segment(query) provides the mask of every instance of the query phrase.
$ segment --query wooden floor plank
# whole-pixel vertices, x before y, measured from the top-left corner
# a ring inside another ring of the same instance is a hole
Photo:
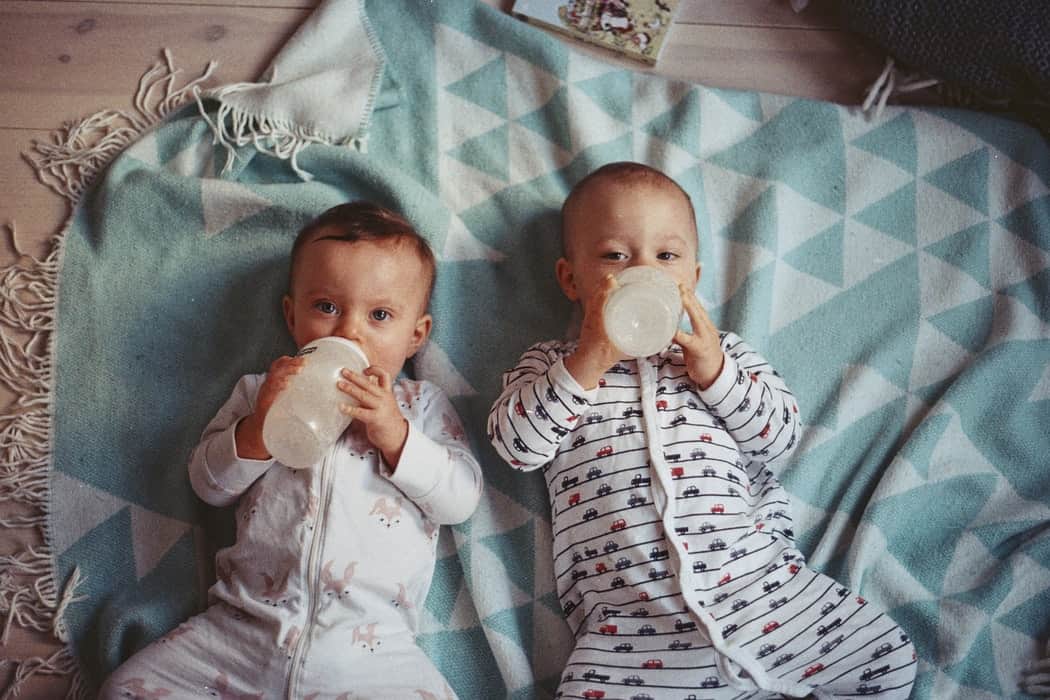
[[[305,9],[272,9],[178,5],[135,5],[111,3],[29,2],[22,0],[8,0],[0,5],[0,67],[0,127],[45,128],[106,108],[127,108],[141,74],[161,56],[161,50],[168,47],[187,78],[198,75],[210,59],[220,59],[214,84],[255,79],[310,12]]]
[[[574,50],[634,70],[715,87],[758,91],[830,101],[846,105],[856,105],[862,102],[865,89],[878,78],[886,58],[877,48],[853,34],[836,30],[771,27],[748,27],[683,24],[676,23],[668,36],[668,41],[657,64],[651,67],[619,56],[611,51],[569,39]],[[543,29],[553,36],[561,37],[556,31]]]
[[[848,105],[856,105],[863,101],[864,89],[874,81],[883,67],[885,56],[871,45],[851,34],[838,31],[771,28],[721,27],[705,25],[674,25],[670,36],[673,40],[665,48],[658,65],[664,75],[717,87],[751,90],[826,100]]]
[[[787,0],[681,0],[675,20],[679,23],[750,27],[818,28],[835,29],[839,28],[834,5],[830,0],[810,0],[808,7],[802,12],[796,13]]]

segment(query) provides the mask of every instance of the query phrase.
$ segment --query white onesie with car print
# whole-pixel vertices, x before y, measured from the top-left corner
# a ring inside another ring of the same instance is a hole
[[[733,334],[721,333],[725,367],[710,388],[701,391],[687,374],[682,349],[674,344],[657,355],[612,366],[594,390],[584,390],[564,367],[563,359],[576,345],[557,341],[535,344],[504,377],[504,389],[489,415],[489,437],[499,454],[518,470],[544,469],[551,503],[554,565],[560,601],[577,640],[559,687],[559,697],[661,699],[801,696],[908,698],[917,664],[909,637],[885,613],[825,575],[810,570],[794,544],[788,498],[773,471],[786,463],[798,442],[800,423],[795,399],[769,364]]]
[[[252,412],[264,375],[246,375],[207,428],[188,465],[193,488],[204,501],[220,507],[238,502],[236,543],[216,554],[217,581],[209,590],[210,607],[131,658],[106,681],[101,698],[369,698],[417,700],[455,698],[454,692],[413,640],[433,573],[439,525],[462,522],[472,514],[481,495],[482,477],[456,413],[443,393],[431,383],[398,379],[393,390],[410,429],[396,471],[392,473],[356,421],[320,463],[309,469],[295,470],[274,461],[240,459],[236,453],[234,433],[238,421]]]

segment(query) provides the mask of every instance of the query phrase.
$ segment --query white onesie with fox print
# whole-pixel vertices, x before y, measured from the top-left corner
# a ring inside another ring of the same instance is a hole
[[[398,379],[393,390],[410,429],[397,468],[392,473],[357,421],[314,468],[295,470],[274,461],[242,459],[236,453],[234,434],[238,421],[252,413],[264,375],[246,375],[206,429],[188,465],[192,487],[202,499],[215,506],[236,503],[237,542],[216,554],[217,581],[209,590],[210,607],[131,658],[106,681],[100,698],[218,697],[223,698],[377,698],[388,699],[455,698],[446,681],[414,641],[432,576],[439,525],[466,521],[479,502],[482,486],[481,469],[469,449],[458,417],[444,394],[431,383]]]

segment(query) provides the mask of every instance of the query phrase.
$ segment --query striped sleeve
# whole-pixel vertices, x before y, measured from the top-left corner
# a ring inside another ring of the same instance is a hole
[[[726,357],[722,372],[711,386],[698,392],[712,413],[722,420],[744,454],[753,461],[771,465],[784,463],[797,446],[801,431],[801,423],[796,400],[780,376],[765,359],[733,333],[724,333],[721,344]]]
[[[574,427],[581,414],[595,396],[598,389],[584,390],[566,369],[563,360],[573,347],[554,341],[531,346],[520,358],[516,366],[503,375],[503,391],[492,407],[488,419],[488,437],[501,457],[515,468],[528,471],[542,467],[553,459],[562,441]]]

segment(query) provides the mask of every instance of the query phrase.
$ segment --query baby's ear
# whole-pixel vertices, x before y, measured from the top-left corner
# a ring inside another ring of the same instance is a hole
[[[294,337],[294,303],[292,299],[289,295],[285,295],[282,300],[282,309],[283,313],[289,333]]]
[[[556,261],[556,276],[563,293],[567,296],[569,300],[574,302],[579,300],[579,295],[576,287],[572,263],[563,256]]]
[[[425,312],[417,321],[414,329],[409,349],[409,357],[414,356],[426,341],[432,328],[432,316]]]

